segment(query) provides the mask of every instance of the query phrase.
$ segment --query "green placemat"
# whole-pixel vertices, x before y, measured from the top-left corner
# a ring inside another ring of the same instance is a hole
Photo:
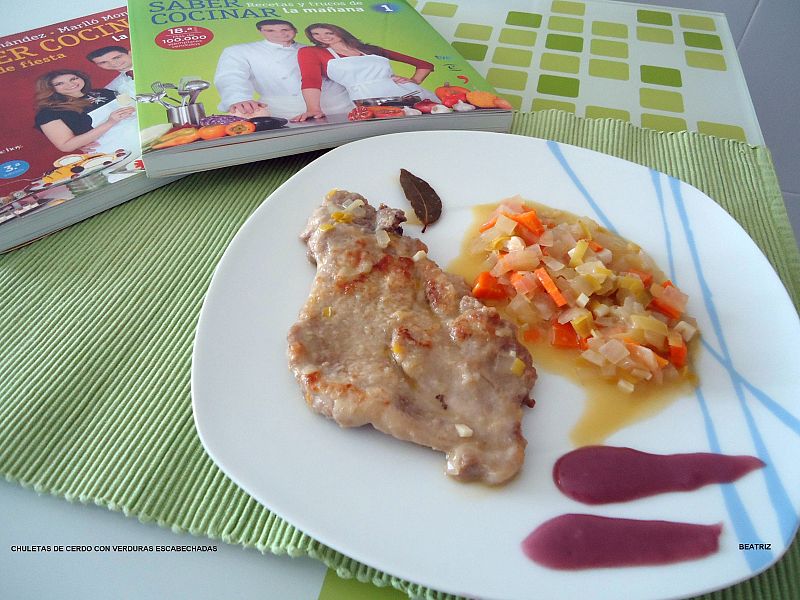
[[[214,267],[240,225],[273,189],[320,154],[316,153],[193,175],[0,258],[0,471],[9,480],[74,501],[91,502],[179,531],[293,556],[306,554],[322,561],[342,576],[398,588],[413,596],[442,599],[451,597],[398,579],[350,559],[313,540],[254,501],[224,475],[204,452],[193,424],[190,394],[190,365],[195,324]],[[514,132],[588,147],[650,166],[684,180],[706,192],[742,223],[772,262],[797,305],[800,288],[800,260],[767,149],[692,133],[662,134],[613,120],[585,120],[566,113],[550,111],[515,116]],[[796,541],[786,556],[765,574],[707,598],[800,598],[800,548]]]

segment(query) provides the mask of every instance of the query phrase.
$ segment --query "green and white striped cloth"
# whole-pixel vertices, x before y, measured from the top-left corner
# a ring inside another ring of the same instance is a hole
[[[171,529],[280,554],[307,555],[322,561],[342,576],[400,589],[413,597],[446,598],[450,596],[409,583],[355,561],[319,543],[257,503],[226,477],[205,453],[194,427],[190,396],[190,365],[196,321],[215,266],[240,225],[275,188],[320,154],[314,153],[192,175],[0,258],[0,472],[10,481],[72,501],[91,502]],[[767,149],[694,133],[661,133],[613,120],[586,120],[563,112],[516,113],[512,132],[578,145],[641,163],[693,184],[718,202],[745,228],[772,262],[797,307],[800,299],[800,257]],[[796,541],[785,557],[764,574],[704,599],[800,598],[800,547]]]

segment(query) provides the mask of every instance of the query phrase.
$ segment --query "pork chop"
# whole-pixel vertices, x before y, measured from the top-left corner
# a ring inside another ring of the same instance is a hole
[[[310,408],[347,428],[369,424],[386,434],[447,453],[446,473],[454,478],[500,484],[512,478],[522,466],[526,441],[520,432],[524,406],[533,406],[529,394],[537,376],[529,353],[516,339],[515,326],[471,296],[462,278],[446,273],[427,257],[425,243],[402,234],[403,211],[381,205],[377,210],[358,194],[334,190],[311,216],[301,237],[317,270],[310,294],[288,336],[288,360]]]

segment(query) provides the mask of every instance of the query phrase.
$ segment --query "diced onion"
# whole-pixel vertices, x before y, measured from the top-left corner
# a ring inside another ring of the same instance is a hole
[[[668,331],[667,325],[661,321],[653,317],[645,315],[633,315],[630,317],[633,327],[636,328],[641,329],[646,332],[649,331],[665,336],[667,335]]]
[[[523,294],[517,294],[512,299],[507,306],[507,311],[521,323],[534,323],[540,320],[539,312],[526,298]]]
[[[580,356],[589,362],[598,366],[602,366],[605,362],[605,359],[603,355],[596,351],[591,349],[587,349],[582,352]]]
[[[352,213],[354,211],[358,208],[364,206],[364,201],[360,198],[356,198],[344,206],[344,211],[348,213]]]
[[[695,327],[684,321],[680,321],[676,326],[675,324],[674,330],[676,331],[683,337],[684,341],[689,342],[694,336],[697,330]]]
[[[379,248],[385,249],[389,245],[390,241],[390,237],[387,231],[383,229],[379,229],[376,233],[376,241]]]
[[[543,256],[542,261],[551,271],[559,271],[565,267],[564,263],[561,262],[549,256]]]
[[[499,214],[496,222],[492,229],[495,230],[496,234],[503,235],[511,235],[517,225],[517,222],[503,214]]]
[[[629,355],[629,351],[625,346],[625,344],[615,339],[611,339],[600,347],[599,351],[607,360],[615,365],[621,361]]]
[[[635,388],[634,384],[628,381],[623,379],[619,379],[617,383],[617,387],[621,390],[626,393],[632,393]]]
[[[588,310],[583,308],[577,307],[573,307],[565,310],[559,315],[558,320],[559,324],[564,324],[582,316],[590,314]]]
[[[455,428],[459,437],[465,438],[472,437],[473,433],[474,433],[472,429],[468,426],[464,424],[455,424]]]

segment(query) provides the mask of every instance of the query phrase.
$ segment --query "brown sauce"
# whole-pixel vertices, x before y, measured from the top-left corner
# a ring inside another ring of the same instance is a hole
[[[678,398],[692,390],[692,383],[684,380],[665,383],[659,386],[645,385],[631,393],[625,393],[615,384],[593,376],[581,376],[577,367],[577,352],[553,347],[546,341],[523,342],[531,353],[536,367],[568,378],[583,388],[586,400],[582,415],[570,433],[571,441],[575,447],[602,443],[608,436],[625,427],[657,414]],[[474,222],[466,232],[459,256],[447,266],[447,270],[462,277],[469,283],[473,282],[478,273],[482,271],[482,258],[468,251],[472,240],[477,236],[480,225],[488,220],[490,214],[498,204],[486,204],[473,207]]]
[[[760,459],[750,456],[732,456],[709,453],[695,453],[664,455],[651,454],[628,448],[601,446],[589,446],[575,450],[564,455],[556,462],[553,471],[553,478],[559,490],[572,499],[589,504],[599,504],[627,501],[666,492],[690,491],[712,483],[730,483],[765,465]]]
[[[528,558],[540,564],[554,569],[571,570],[594,568],[669,564],[677,562],[702,558],[718,551],[721,524],[705,525],[664,521],[638,520],[605,517],[583,514],[565,514],[545,522],[530,534],[522,543],[522,550]]]

